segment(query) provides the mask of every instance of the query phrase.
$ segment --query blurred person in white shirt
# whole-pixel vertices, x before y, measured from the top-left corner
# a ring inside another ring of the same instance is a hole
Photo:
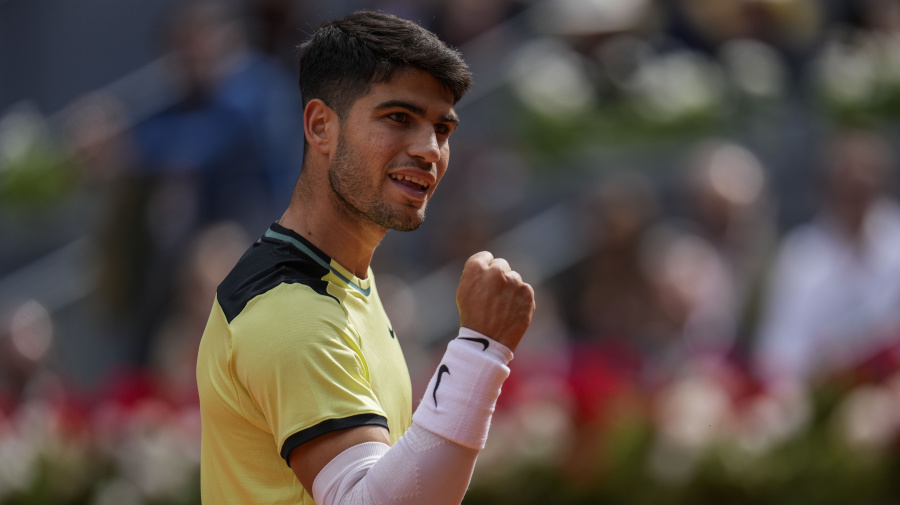
[[[900,207],[888,193],[892,176],[890,151],[883,139],[872,132],[854,131],[839,134],[827,144],[822,161],[824,172],[824,199],[818,217],[793,231],[784,238],[770,279],[756,355],[758,369],[764,379],[780,386],[802,386],[815,378],[851,367],[886,345],[885,339],[896,333],[900,303]]]

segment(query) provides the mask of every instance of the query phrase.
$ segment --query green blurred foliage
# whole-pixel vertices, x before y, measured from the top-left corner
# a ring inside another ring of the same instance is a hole
[[[4,206],[28,209],[38,208],[52,204],[64,198],[73,188],[76,181],[68,161],[61,151],[48,143],[37,143],[32,145],[21,155],[0,166],[0,201]]]

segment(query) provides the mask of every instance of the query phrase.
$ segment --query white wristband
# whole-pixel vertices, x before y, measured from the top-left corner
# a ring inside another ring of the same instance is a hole
[[[502,386],[510,371],[507,365],[514,354],[505,346],[482,334],[467,328],[461,328],[459,336],[448,344],[447,350],[435,374],[428,385],[425,395],[413,416],[413,421],[428,431],[463,446],[481,450],[485,444],[493,411]]]

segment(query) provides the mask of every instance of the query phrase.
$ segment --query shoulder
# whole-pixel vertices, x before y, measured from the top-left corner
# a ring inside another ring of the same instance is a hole
[[[310,346],[325,348],[356,348],[358,339],[350,330],[346,308],[329,291],[329,281],[323,279],[330,273],[329,269],[308,256],[296,252],[291,245],[278,240],[263,237],[250,248],[218,288],[217,299],[231,331],[235,348],[252,348],[254,353],[278,352],[287,348],[296,349]]]
[[[358,337],[351,331],[346,312],[335,301],[314,293],[311,289],[301,284],[281,284],[250,301],[245,309],[230,325],[232,344],[232,355],[236,365],[243,369],[264,369],[266,374],[278,369],[293,369],[299,363],[317,363],[319,367],[326,363],[344,363],[344,367],[359,367],[361,352]]]
[[[305,305],[329,307],[341,312],[339,301],[328,292],[328,281],[323,279],[329,273],[328,269],[306,256],[296,254],[290,249],[290,245],[263,237],[259,240],[247,251],[234,268],[218,287],[216,296],[229,323],[242,314],[250,302],[266,294],[264,305],[276,309],[285,304],[294,304],[301,300]],[[290,289],[275,289],[283,285],[288,285]]]
[[[344,307],[329,295],[323,295],[304,283],[282,282],[249,301],[239,316],[231,323],[234,331],[265,332],[271,337],[277,334],[290,334],[292,339],[310,340],[316,336],[346,332],[348,325],[348,315]]]

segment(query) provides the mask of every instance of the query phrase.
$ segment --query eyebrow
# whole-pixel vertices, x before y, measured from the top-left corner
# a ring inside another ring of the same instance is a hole
[[[377,105],[372,109],[376,111],[398,107],[405,109],[414,114],[421,116],[425,116],[425,109],[412,103],[401,100],[388,100]],[[459,118],[452,110],[451,112],[440,116],[439,122],[453,123],[455,125],[459,125]]]

